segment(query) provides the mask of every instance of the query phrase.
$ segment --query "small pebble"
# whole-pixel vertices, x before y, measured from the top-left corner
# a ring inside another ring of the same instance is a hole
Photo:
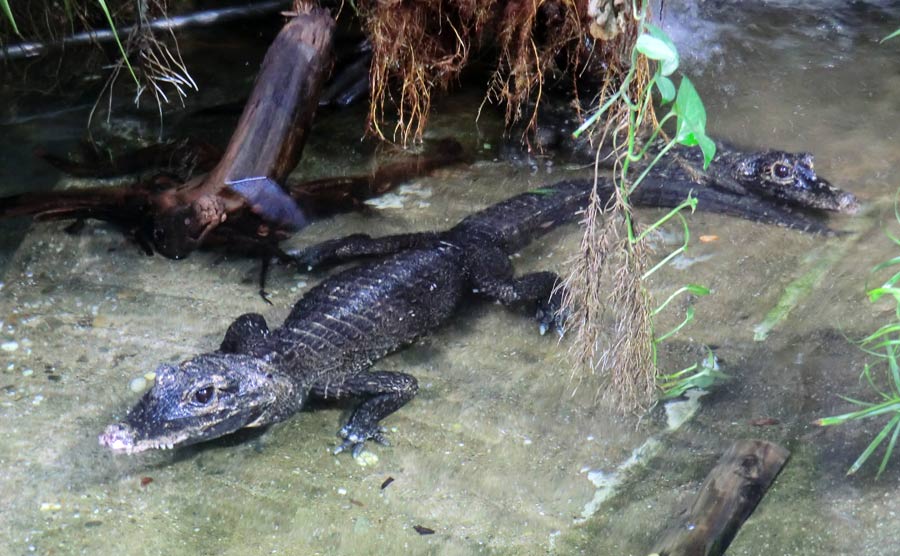
[[[32,401],[33,406],[34,405],[39,405],[42,401],[44,398],[44,396],[40,394],[37,394]]]
[[[147,380],[143,377],[138,377],[131,380],[129,384],[129,389],[133,392],[138,393],[142,392],[146,389],[147,385]]]
[[[33,370],[31,369],[25,369],[22,371],[22,375],[26,377],[32,376],[33,374]]]
[[[0,344],[0,349],[7,352],[13,352],[17,350],[19,346],[18,342],[14,341],[7,341]]]
[[[40,511],[45,512],[53,512],[61,510],[62,506],[58,503],[44,502],[40,506]]]
[[[143,375],[146,380],[149,381],[154,381],[157,374],[153,371],[149,371],[151,372],[148,372]]]
[[[360,453],[358,457],[353,458],[355,462],[359,465],[363,467],[368,467],[377,465],[379,460],[378,456],[373,452],[367,450]]]
[[[338,494],[343,496],[347,494],[347,490],[344,488],[338,488],[337,491]]]

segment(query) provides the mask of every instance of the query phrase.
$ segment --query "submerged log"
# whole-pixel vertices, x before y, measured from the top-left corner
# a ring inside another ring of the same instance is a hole
[[[742,440],[735,443],[722,457],[707,477],[691,505],[679,516],[677,525],[667,530],[649,556],[715,556],[723,554],[744,522],[752,513],[788,459],[790,451],[774,443],[758,440]]]

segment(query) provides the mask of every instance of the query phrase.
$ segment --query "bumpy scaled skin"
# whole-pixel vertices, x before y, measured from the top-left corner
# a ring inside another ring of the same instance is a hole
[[[324,281],[299,300],[281,327],[271,331],[260,314],[244,314],[231,325],[218,352],[199,355],[175,368],[165,365],[158,370],[155,385],[129,413],[124,422],[112,425],[100,436],[100,443],[116,451],[134,453],[154,448],[170,448],[222,436],[240,428],[259,426],[280,421],[299,410],[308,398],[337,399],[348,397],[364,398],[340,433],[344,440],[338,451],[351,447],[357,455],[367,439],[385,442],[379,422],[415,396],[417,379],[401,372],[363,372],[376,361],[447,321],[465,297],[474,294],[506,304],[534,302],[543,307],[544,328],[558,325],[554,320],[559,296],[550,296],[558,276],[546,271],[514,278],[508,255],[533,238],[572,218],[587,196],[584,184],[572,182],[538,194],[521,195],[471,216],[447,232],[403,235],[377,239],[357,235],[319,245],[304,253],[303,259],[309,266],[349,259],[362,255],[386,255],[382,259],[347,270]]]
[[[301,409],[308,399],[363,398],[339,434],[344,440],[337,452],[349,447],[357,455],[367,439],[385,443],[379,421],[408,402],[417,392],[416,378],[403,373],[366,371],[376,361],[447,321],[464,299],[472,295],[505,304],[536,303],[542,332],[552,327],[559,329],[557,274],[541,271],[515,278],[508,256],[551,229],[574,218],[586,204],[594,180],[567,181],[519,195],[474,214],[446,232],[406,234],[376,238],[358,234],[312,246],[299,254],[297,259],[310,268],[365,257],[381,257],[334,275],[308,292],[295,306],[281,327],[271,331],[260,314],[245,314],[232,323],[218,351],[199,355],[175,367],[160,367],[155,385],[129,413],[124,422],[107,427],[99,442],[113,450],[134,453],[153,448],[170,448],[215,438],[245,427],[261,426],[283,420]],[[675,206],[691,191],[699,198],[699,209],[728,212],[747,218],[816,231],[829,231],[825,225],[770,200],[788,198],[806,206],[845,210],[856,206],[855,199],[814,176],[809,158],[785,153],[738,156],[725,152],[721,169],[706,174],[695,160],[677,154],[653,173],[631,198],[636,205]],[[597,191],[606,198],[613,192],[610,183],[601,182]],[[766,196],[756,196],[751,173]],[[790,169],[796,179],[790,184],[783,175]],[[794,186],[804,195],[783,193]]]

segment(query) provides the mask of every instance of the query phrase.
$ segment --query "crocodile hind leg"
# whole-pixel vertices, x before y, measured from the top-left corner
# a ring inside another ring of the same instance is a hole
[[[506,253],[498,248],[484,248],[477,250],[470,250],[467,254],[467,272],[473,287],[473,292],[508,306],[516,304],[532,302],[537,305],[536,317],[541,335],[545,334],[550,328],[554,329],[562,336],[564,328],[565,316],[561,310],[563,294],[560,277],[554,272],[544,271],[530,273],[514,278],[513,268]]]
[[[310,270],[328,265],[351,261],[358,258],[376,256],[384,256],[394,254],[404,250],[430,246],[437,240],[438,234],[431,232],[420,233],[400,234],[374,238],[366,234],[354,234],[312,245],[292,254],[293,258],[300,268]]]
[[[388,446],[380,421],[404,405],[415,396],[418,386],[416,378],[408,374],[396,372],[375,371],[373,372],[362,372],[348,377],[342,381],[314,385],[311,390],[311,395],[326,400],[333,400],[351,397],[365,398],[363,402],[355,408],[347,424],[342,427],[338,435],[344,440],[334,451],[335,455],[351,447],[353,457],[357,457],[364,449],[365,441],[370,439]]]

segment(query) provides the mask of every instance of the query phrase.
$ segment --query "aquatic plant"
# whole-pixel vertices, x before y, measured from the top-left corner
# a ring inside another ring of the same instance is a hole
[[[614,179],[617,193],[611,207],[603,206],[595,186],[586,216],[582,250],[566,283],[568,292],[566,305],[573,315],[571,321],[577,331],[572,350],[578,364],[609,377],[610,393],[624,411],[644,408],[654,401],[659,390],[657,346],[689,323],[694,317],[693,307],[688,307],[683,322],[661,335],[655,332],[654,319],[676,297],[685,294],[700,296],[710,294],[704,286],[688,285],[680,288],[655,310],[646,283],[648,277],[687,249],[690,233],[683,211],[695,209],[697,201],[692,196],[648,227],[636,225],[629,203],[629,195],[639,187],[651,168],[676,145],[697,146],[702,150],[705,169],[711,163],[716,151],[715,143],[706,135],[706,115],[703,103],[690,80],[683,76],[677,89],[671,77],[679,66],[678,52],[670,38],[659,28],[646,21],[646,12],[637,12],[640,32],[632,48],[630,68],[619,87],[608,94],[597,109],[573,134],[576,138],[605,118],[601,131],[600,144],[610,135],[616,157]],[[648,270],[648,235],[673,218],[679,219],[684,232],[682,245]],[[667,375],[663,381],[664,395],[683,390],[689,385],[719,377],[696,365],[678,373]],[[612,336],[604,348],[604,317],[607,304],[611,308],[615,324]],[[632,165],[649,157],[652,148],[657,148],[655,156],[635,178],[630,175]],[[636,90],[633,86],[648,66],[648,60],[655,62],[655,69]],[[664,126],[672,120],[675,124],[674,134],[659,147],[657,139],[665,135]],[[669,111],[658,120],[653,103],[656,95],[659,108],[669,106]],[[609,295],[606,273],[612,273],[612,287]],[[649,126],[651,130],[645,141],[638,140]]]
[[[880,476],[885,469],[900,436],[900,364],[897,351],[900,341],[900,272],[896,272],[881,285],[866,291],[869,302],[875,303],[886,296],[894,298],[896,320],[884,325],[858,342],[860,348],[868,354],[876,358],[874,363],[866,363],[860,377],[870,389],[878,395],[880,402],[869,402],[844,396],[840,397],[861,409],[843,414],[819,419],[815,423],[820,426],[838,425],[888,415],[892,416],[851,466],[847,473],[852,474],[859,470],[881,445],[887,440],[887,445],[876,475]],[[873,274],[900,264],[900,255],[877,265],[871,270]],[[895,218],[900,223],[900,207],[895,199]],[[900,238],[887,233],[892,242],[900,247]],[[878,384],[887,382],[886,389]]]

